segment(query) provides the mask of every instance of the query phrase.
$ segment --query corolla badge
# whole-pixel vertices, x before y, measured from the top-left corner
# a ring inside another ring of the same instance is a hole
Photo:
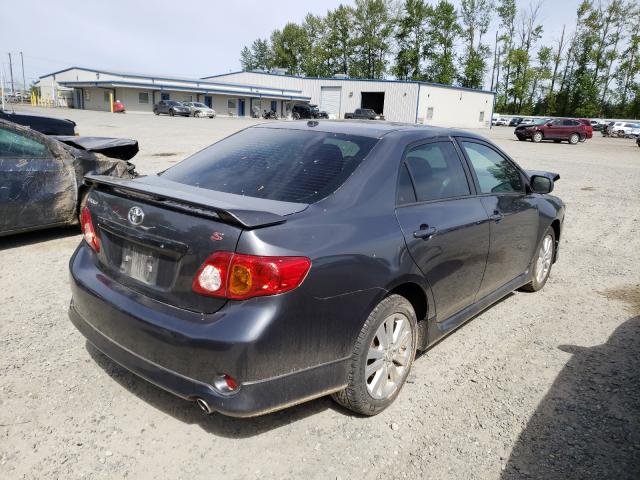
[[[141,208],[137,206],[132,206],[134,207],[131,207],[128,213],[128,219],[131,224],[136,225],[140,225],[143,221],[144,217],[144,213],[142,209]]]

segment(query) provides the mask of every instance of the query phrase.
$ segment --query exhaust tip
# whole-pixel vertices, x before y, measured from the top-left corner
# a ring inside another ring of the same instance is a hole
[[[213,413],[213,409],[210,406],[205,400],[201,398],[197,398],[195,401],[197,406],[206,414],[209,415]]]

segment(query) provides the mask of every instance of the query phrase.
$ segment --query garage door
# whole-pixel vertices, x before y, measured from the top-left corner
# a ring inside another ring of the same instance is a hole
[[[320,110],[328,113],[330,118],[338,119],[340,115],[341,87],[321,87]]]

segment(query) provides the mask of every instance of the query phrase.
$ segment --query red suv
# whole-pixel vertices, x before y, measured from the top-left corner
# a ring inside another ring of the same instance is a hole
[[[590,124],[588,126],[580,120],[576,119],[568,119],[543,120],[532,125],[521,125],[516,128],[514,132],[519,141],[523,141],[530,139],[534,142],[539,142],[543,140],[552,140],[558,143],[562,141],[567,141],[571,144],[576,144],[587,139],[592,137],[592,128]]]

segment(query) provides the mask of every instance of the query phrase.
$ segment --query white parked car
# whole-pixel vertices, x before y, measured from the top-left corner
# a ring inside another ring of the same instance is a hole
[[[627,122],[615,122],[612,128],[613,132],[617,133],[619,137],[620,135],[625,137],[630,136],[638,136],[638,129],[640,129],[640,124]]]
[[[203,117],[216,118],[216,112],[205,104],[200,102],[182,102],[183,105],[189,108],[192,116],[197,117]]]

